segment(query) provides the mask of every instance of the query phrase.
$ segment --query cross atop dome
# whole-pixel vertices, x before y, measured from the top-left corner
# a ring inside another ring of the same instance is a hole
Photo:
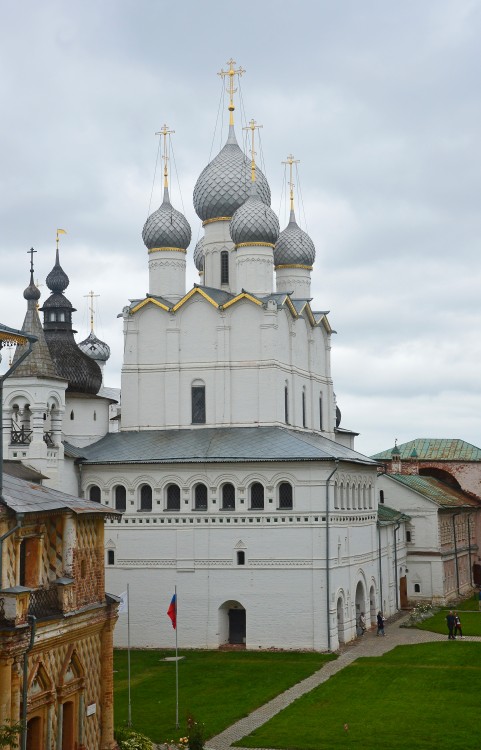
[[[236,61],[231,58],[226,64],[230,68],[225,72],[223,68],[218,74],[224,80],[228,75],[228,85],[226,89],[229,94],[229,104],[228,109],[230,113],[230,118],[229,123],[232,127],[234,123],[233,114],[235,108],[233,99],[234,95],[237,91],[237,88],[234,88],[234,76],[236,75],[240,78],[246,71],[240,67],[236,70],[234,68]]]
[[[163,153],[162,157],[164,164],[164,188],[168,188],[168,168],[167,164],[169,159],[167,145],[167,136],[176,132],[172,130],[169,130],[168,126],[165,123],[160,130],[155,133],[164,139],[163,146]]]
[[[294,194],[293,171],[293,165],[300,163],[300,160],[295,160],[293,154],[286,156],[286,161],[283,161],[282,164],[289,165],[290,173],[289,179],[290,193],[290,210],[293,211],[294,209]]]
[[[258,125],[254,119],[251,119],[248,125],[242,129],[245,130],[251,130],[252,143],[251,144],[251,180],[253,184],[256,180],[256,173],[255,154],[256,156],[255,147],[255,130],[263,127],[262,125]]]

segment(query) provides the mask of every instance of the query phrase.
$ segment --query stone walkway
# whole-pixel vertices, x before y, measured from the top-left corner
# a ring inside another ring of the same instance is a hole
[[[408,616],[386,624],[386,637],[377,636],[375,629],[366,633],[360,638],[342,648],[338,658],[334,661],[330,662],[309,677],[293,686],[244,718],[229,727],[218,735],[208,740],[207,745],[208,750],[230,750],[232,743],[238,741],[266,722],[298,698],[324,682],[360,657],[380,656],[398,645],[407,645],[424,642],[447,640],[447,635],[443,635],[415,629],[399,627]],[[465,637],[466,641],[481,641],[479,637]]]

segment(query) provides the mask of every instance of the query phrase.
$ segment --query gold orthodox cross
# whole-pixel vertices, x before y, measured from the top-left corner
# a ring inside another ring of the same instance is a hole
[[[227,75],[229,77],[226,89],[229,94],[230,99],[228,109],[230,113],[229,125],[234,125],[233,113],[235,108],[233,99],[234,93],[237,93],[237,88],[234,88],[234,76],[236,75],[239,77],[243,75],[246,71],[240,67],[236,71],[234,68],[236,61],[231,58],[226,64],[229,66],[229,70],[225,71],[223,69],[217,74],[223,78],[224,80]]]
[[[294,209],[294,194],[293,171],[293,165],[300,163],[300,160],[295,160],[292,154],[287,156],[286,161],[281,162],[287,165],[288,163],[290,170],[289,182],[290,190],[290,210],[293,211]]]
[[[252,139],[251,144],[251,181],[255,182],[256,178],[256,174],[255,155],[256,155],[255,148],[255,130],[264,127],[256,123],[252,118],[248,125],[242,129],[245,130],[251,130],[251,135]]]
[[[93,293],[95,292],[91,291],[86,295],[83,296],[86,298],[90,298],[89,313],[90,311],[90,332],[93,333],[94,331],[94,307],[93,302],[94,298],[101,296],[99,294],[95,294]]]
[[[163,145],[163,156],[162,156],[164,164],[164,187],[167,188],[168,186],[168,169],[167,165],[168,159],[167,136],[176,132],[172,130],[169,130],[168,126],[164,123],[160,131],[156,132],[156,135],[163,136],[164,140]]]

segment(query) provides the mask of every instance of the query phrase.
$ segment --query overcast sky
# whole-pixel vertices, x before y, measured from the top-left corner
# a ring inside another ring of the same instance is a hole
[[[158,144],[154,134],[166,121],[174,131],[173,144],[179,182],[172,176],[171,202],[186,213],[194,233],[188,261],[188,284],[199,281],[191,259],[200,224],[191,204],[195,180],[209,160],[221,93],[220,70],[231,56],[247,71],[240,82],[246,117],[262,124],[262,151],[274,206],[284,228],[287,216],[281,196],[284,174],[282,162],[291,151],[301,162],[299,168],[305,215],[297,211],[316,246],[317,257],[313,275],[313,308],[331,310],[333,375],[343,426],[361,433],[355,446],[367,455],[416,437],[460,438],[481,446],[481,291],[481,85],[481,1],[472,0],[298,0],[294,3],[260,0],[231,4],[216,1],[110,0],[0,2],[0,156],[0,321],[15,328],[22,325],[26,304],[21,294],[28,283],[29,247],[35,247],[35,277],[43,283],[54,262],[56,227],[68,230],[61,244],[61,264],[71,280],[66,294],[74,306],[78,341],[89,333],[86,293],[96,292],[96,334],[111,345],[112,355],[106,370],[106,385],[119,385],[122,356],[121,320],[116,317],[129,298],[144,297],[148,286],[147,255],[140,234],[149,209]],[[162,201],[158,170],[151,211]],[[212,157],[226,138],[217,128]],[[241,110],[237,108],[237,134],[241,140]]]

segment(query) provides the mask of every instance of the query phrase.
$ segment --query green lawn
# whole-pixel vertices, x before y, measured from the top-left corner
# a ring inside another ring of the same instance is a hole
[[[179,662],[179,710],[180,730],[175,730],[175,663],[162,661],[167,656],[174,656],[172,651],[143,651],[131,651],[131,699],[133,728],[148,735],[155,743],[175,739],[185,734],[185,720],[189,713],[205,724],[207,736],[213,736],[299,681],[313,673],[335,657],[311,652],[261,652],[183,651],[179,654],[186,657]],[[127,651],[114,652],[115,725],[123,726],[127,719]]]
[[[445,634],[447,639],[448,632],[446,621],[446,616],[450,610],[458,612],[462,626],[463,636],[481,636],[481,613],[478,609],[478,600],[469,599],[453,607],[447,607],[442,609],[432,616],[415,626],[422,630]]]
[[[381,657],[360,659],[296,702],[237,744],[248,747],[287,748],[291,750],[327,750],[349,748],[368,750],[385,747],[391,750],[480,750],[479,699],[481,692],[481,644],[447,641],[398,647]]]

